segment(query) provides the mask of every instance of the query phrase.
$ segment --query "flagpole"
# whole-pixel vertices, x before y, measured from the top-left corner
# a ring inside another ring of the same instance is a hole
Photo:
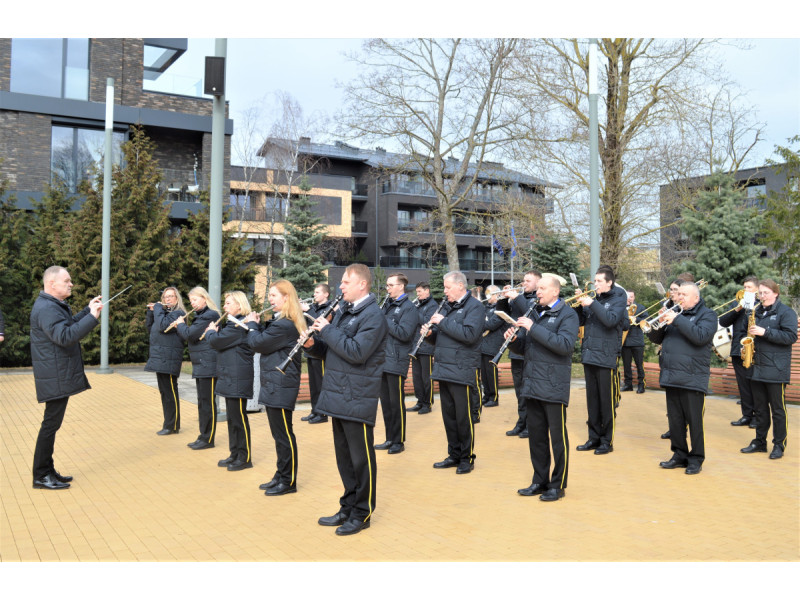
[[[494,249],[495,251],[494,244],[494,225],[492,222],[492,243],[490,247],[490,257],[491,285],[494,285]]]

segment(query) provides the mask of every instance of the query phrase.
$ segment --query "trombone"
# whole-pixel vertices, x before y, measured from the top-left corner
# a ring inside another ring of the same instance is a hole
[[[727,314],[731,312],[737,308],[738,304],[744,297],[745,290],[741,288],[736,294],[734,298],[717,306],[711,309],[715,311],[728,305],[734,302],[737,302],[737,306],[735,306],[718,315],[718,318]]]

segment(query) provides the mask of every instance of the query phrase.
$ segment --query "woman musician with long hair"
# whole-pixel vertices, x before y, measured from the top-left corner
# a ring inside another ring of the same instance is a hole
[[[253,353],[247,341],[248,329],[239,326],[228,318],[221,328],[214,322],[208,324],[204,337],[217,353],[216,374],[217,380],[215,394],[226,398],[226,406],[230,456],[217,462],[219,467],[225,467],[230,471],[237,471],[252,467],[251,433],[246,410],[247,400],[253,397],[253,378],[254,374]],[[227,315],[240,318],[251,312],[251,307],[244,293],[240,291],[231,291],[224,294],[223,310]]]
[[[185,316],[181,316],[175,321],[179,338],[187,343],[192,365],[192,377],[195,381],[197,390],[199,433],[197,440],[188,444],[191,449],[196,450],[213,448],[216,431],[216,407],[214,395],[216,380],[216,362],[217,354],[206,339],[201,338],[209,324],[218,320],[220,315],[217,307],[204,287],[195,287],[187,294],[195,315],[191,325],[185,323]]]
[[[307,327],[295,288],[288,280],[277,280],[269,288],[268,299],[273,311],[273,317],[259,328],[257,313],[251,312],[244,321],[250,329],[247,335],[247,341],[253,350],[261,353],[260,364],[261,387],[258,402],[265,406],[271,433],[275,443],[277,458],[277,470],[270,481],[259,486],[269,497],[297,492],[298,449],[292,423],[292,415],[295,408],[300,384],[301,364],[301,353],[297,352],[283,373],[275,368],[285,360]]]
[[[149,336],[149,355],[144,370],[156,373],[164,417],[162,429],[157,432],[158,435],[178,434],[180,427],[180,410],[177,381],[181,371],[184,350],[183,343],[177,334],[176,328],[170,328],[173,322],[186,313],[179,291],[174,287],[168,287],[163,290],[160,302],[148,303],[145,323]]]

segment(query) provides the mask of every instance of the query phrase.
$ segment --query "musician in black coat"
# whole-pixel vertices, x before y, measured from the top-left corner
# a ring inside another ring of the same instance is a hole
[[[756,308],[755,325],[749,328],[748,333],[754,340],[754,354],[751,378],[751,387],[754,401],[756,425],[756,437],[747,448],[742,449],[742,453],[766,452],[766,439],[772,420],[773,438],[773,448],[769,459],[778,459],[782,457],[786,447],[788,434],[785,392],[791,378],[791,364],[792,346],[797,341],[798,321],[796,312],[779,300],[780,289],[777,283],[770,278],[759,281],[760,305]]]
[[[187,294],[195,315],[190,326],[185,323],[186,317],[182,315],[175,320],[178,336],[187,343],[192,366],[192,377],[196,383],[199,431],[198,439],[187,444],[193,450],[213,448],[217,426],[215,393],[216,375],[216,360],[217,354],[203,335],[208,325],[220,318],[217,306],[203,287],[195,287]]]
[[[386,286],[388,297],[383,309],[387,324],[387,335],[385,348],[386,360],[383,371],[380,398],[380,402],[384,419],[386,440],[383,444],[377,445],[375,449],[387,449],[389,454],[396,454],[404,451],[404,443],[406,439],[406,416],[404,387],[409,367],[410,352],[418,331],[418,322],[419,314],[405,290],[409,280],[403,273],[389,275]]]
[[[731,327],[731,348],[730,355],[735,374],[741,402],[741,416],[738,420],[730,422],[732,426],[743,426],[748,425],[754,420],[754,403],[750,381],[750,369],[745,368],[742,362],[741,351],[741,340],[748,335],[748,328],[749,310],[745,310],[744,305],[745,301],[743,297],[734,307],[722,314],[719,318],[719,327]],[[745,292],[751,292],[757,295],[758,291],[758,278],[754,276],[747,276],[743,282],[743,288]]]
[[[219,467],[225,467],[230,471],[237,471],[252,467],[252,455],[251,432],[246,410],[247,400],[253,397],[254,353],[247,340],[249,327],[238,325],[228,319],[221,328],[212,322],[208,326],[205,334],[211,347],[217,351],[216,394],[225,397],[230,456],[217,462]],[[244,292],[239,291],[226,292],[223,310],[227,315],[240,318],[252,311]]]
[[[499,298],[500,287],[491,285],[487,287],[487,303],[485,309],[485,328],[480,348],[481,354],[481,381],[483,388],[483,407],[497,407],[499,403],[498,366],[490,361],[496,355],[503,343],[506,322],[495,314]]]
[[[302,421],[307,421],[311,424],[316,424],[323,423],[328,421],[328,416],[316,413],[316,406],[321,388],[324,371],[324,360],[321,360],[304,353],[307,362],[311,409],[309,414],[301,418]],[[313,296],[314,301],[306,312],[311,317],[316,318],[326,310],[331,302],[330,297],[330,286],[325,283],[315,285]]]
[[[74,316],[65,300],[70,296],[73,284],[67,270],[59,266],[52,266],[45,270],[43,277],[43,291],[39,293],[30,315],[30,332],[31,354],[37,402],[45,404],[43,418],[35,446],[32,471],[34,488],[55,490],[69,488],[72,476],[62,476],[54,467],[53,455],[56,434],[62,425],[69,397],[91,388],[85,375],[80,342],[97,324],[102,308],[101,298],[94,298],[85,309]]]
[[[177,381],[182,369],[184,347],[175,327],[170,327],[178,318],[186,314],[180,294],[175,287],[166,287],[162,293],[160,302],[148,304],[145,323],[149,336],[149,356],[144,371],[156,372],[164,417],[162,429],[157,432],[158,435],[178,434],[180,427],[180,408]]]
[[[448,456],[443,460],[434,464],[434,468],[457,467],[457,474],[469,473],[474,469],[475,447],[474,425],[471,408],[471,397],[478,393],[478,371],[480,363],[480,344],[484,328],[485,316],[483,304],[468,293],[464,274],[455,270],[444,275],[444,292],[448,302],[443,312],[432,315],[431,322],[435,329],[431,334],[435,347],[435,352],[432,379],[438,381],[444,426],[447,439]],[[427,335],[431,328],[423,326],[420,334]]]
[[[627,291],[628,312],[627,319],[631,320],[630,312],[633,312],[633,326],[629,326],[628,333],[622,346],[621,353],[623,365],[623,384],[621,391],[632,391],[632,360],[635,362],[638,382],[637,389],[638,394],[644,393],[646,387],[645,374],[643,366],[644,340],[644,335],[640,327],[635,326],[640,322],[649,318],[649,314],[643,305],[636,303],[634,291]]]
[[[575,311],[560,298],[560,282],[553,276],[545,275],[540,279],[537,291],[538,303],[530,318],[521,317],[517,322],[520,327],[516,339],[509,344],[518,352],[524,353],[525,361],[522,392],[527,404],[527,427],[529,431],[529,447],[534,473],[531,485],[517,491],[522,496],[540,495],[542,501],[555,501],[564,496],[568,478],[569,443],[566,424],[566,412],[570,394],[572,353],[579,329],[579,320]],[[504,332],[507,337],[513,334],[513,328]],[[550,473],[552,447],[553,469]]]
[[[267,295],[274,316],[263,327],[259,329],[257,313],[252,312],[245,320],[250,328],[247,341],[253,350],[260,353],[260,377],[261,385],[258,402],[265,406],[272,436],[275,442],[277,461],[277,469],[272,479],[260,486],[269,497],[297,492],[298,449],[292,423],[292,414],[295,409],[300,383],[301,367],[300,354],[296,353],[283,372],[277,369],[287,358],[306,328],[305,320],[294,286],[286,280],[277,280],[271,286]]]
[[[423,340],[416,353],[416,358],[412,360],[412,372],[415,396],[417,400],[416,404],[408,409],[408,411],[416,411],[420,414],[426,414],[430,413],[434,402],[431,375],[433,364],[434,347],[427,340]],[[436,311],[438,303],[431,297],[430,286],[426,281],[416,285],[417,305],[419,316],[418,326],[421,326],[429,322],[430,318]]]
[[[340,499],[340,509],[335,515],[319,518],[318,523],[325,526],[337,526],[336,533],[341,536],[354,534],[370,526],[370,521],[375,509],[377,476],[373,434],[385,357],[386,319],[378,307],[374,295],[369,293],[372,277],[368,267],[361,264],[351,264],[346,268],[340,286],[346,306],[338,310],[331,323],[319,316],[310,329],[317,334],[306,342],[309,354],[326,360],[326,370],[318,404],[318,411],[331,417],[337,465],[344,487],[344,493]]]

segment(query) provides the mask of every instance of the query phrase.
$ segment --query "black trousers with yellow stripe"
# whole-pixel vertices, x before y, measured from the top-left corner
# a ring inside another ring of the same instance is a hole
[[[619,381],[616,369],[584,364],[584,370],[586,386],[586,396],[588,419],[588,441],[602,445],[613,446],[615,427],[615,406],[619,397]]]
[[[214,443],[217,425],[215,395],[214,390],[216,383],[216,377],[209,378],[196,378],[196,384],[198,407],[199,439],[208,443]]]
[[[491,362],[493,356],[487,355],[481,355],[481,379],[483,386],[484,392],[482,400],[484,404],[490,402],[497,402],[499,398],[499,393],[498,378],[499,378],[497,365]]]
[[[431,379],[431,374],[433,359],[433,355],[423,354],[418,354],[416,360],[412,359],[412,375],[415,395],[418,403],[429,407],[433,407],[433,387]]]
[[[247,399],[243,398],[226,398],[227,423],[229,440],[230,456],[235,460],[240,460],[244,462],[250,462],[252,459],[251,446],[251,432],[249,422],[246,411]]]
[[[756,444],[765,445],[771,422],[773,430],[773,444],[785,450],[787,444],[788,430],[785,396],[786,384],[750,380],[754,403],[756,424]]]
[[[340,499],[340,511],[352,519],[366,521],[370,519],[375,509],[376,499],[377,470],[374,443],[373,427],[364,423],[346,420],[334,417],[332,421],[333,438],[337,465],[344,488],[344,493]]]
[[[160,393],[164,418],[163,425],[163,429],[174,431],[180,430],[180,411],[177,381],[179,377],[166,373],[157,372],[157,379],[158,388]]]
[[[287,409],[267,407],[266,410],[271,433],[275,443],[277,459],[277,473],[281,482],[287,485],[296,485],[298,462],[298,455],[296,438],[293,431],[292,420],[293,411]]]
[[[442,414],[448,446],[448,456],[457,461],[473,463],[475,458],[474,449],[475,438],[471,407],[472,398],[477,394],[475,388],[466,384],[443,381],[439,381],[439,386]]]
[[[404,443],[406,439],[406,415],[404,385],[406,378],[397,374],[383,373],[382,378],[380,396],[380,402],[385,426],[386,440],[395,444]]]
[[[703,421],[705,405],[705,394],[699,391],[673,387],[665,387],[669,423],[671,448],[673,453],[672,458],[678,461],[685,462],[692,466],[701,466],[705,459],[704,440],[704,425]],[[687,426],[691,445],[691,450],[687,443]]]
[[[566,406],[560,403],[543,401],[532,398],[526,398],[527,409],[526,414],[530,454],[534,472],[532,484],[538,484],[550,488],[565,489],[567,485],[569,450],[569,442],[566,424]],[[553,469],[551,475],[551,445],[552,449]]]
[[[324,360],[307,357],[308,375],[309,389],[310,391],[311,413],[315,413],[317,401],[320,394],[324,372]]]

